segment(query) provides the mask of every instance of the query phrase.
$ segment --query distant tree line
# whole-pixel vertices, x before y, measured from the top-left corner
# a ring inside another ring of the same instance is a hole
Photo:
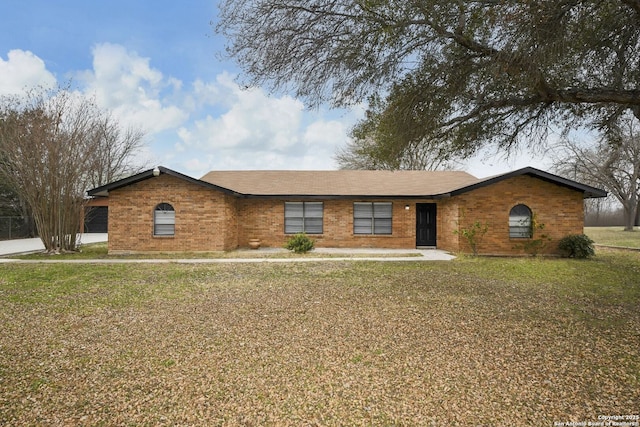
[[[624,208],[613,198],[610,197],[602,199],[591,199],[585,201],[585,226],[589,227],[602,226],[618,226],[622,229],[625,224],[625,215]],[[640,226],[640,214],[637,214],[634,222],[636,227]]]

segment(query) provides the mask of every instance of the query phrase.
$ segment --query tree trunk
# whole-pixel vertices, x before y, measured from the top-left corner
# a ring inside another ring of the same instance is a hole
[[[638,208],[638,204],[634,202],[630,203],[624,205],[624,231],[634,231],[634,226],[636,219]]]

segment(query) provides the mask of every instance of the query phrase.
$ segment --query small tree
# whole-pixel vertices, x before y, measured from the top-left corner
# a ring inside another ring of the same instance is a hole
[[[76,236],[80,228],[82,207],[85,202],[85,191],[91,187],[94,172],[101,170],[106,141],[103,125],[111,120],[89,99],[78,96],[64,87],[51,91],[39,88],[28,91],[24,96],[1,97],[0,105],[0,173],[6,180],[11,189],[19,193],[31,212],[39,235],[47,252],[56,253],[76,250]]]
[[[93,162],[94,166],[89,173],[89,182],[92,189],[127,176],[133,175],[149,167],[150,165],[138,164],[133,161],[135,155],[144,146],[144,133],[141,129],[132,127],[122,128],[118,122],[109,113],[102,113],[97,119],[93,129],[93,134],[95,150],[93,152]]]
[[[478,256],[478,246],[481,242],[484,236],[487,232],[489,227],[487,223],[482,223],[478,220],[475,220],[470,227],[460,227],[460,224],[458,223],[459,228],[456,230],[454,230],[454,234],[462,236],[467,242],[469,246],[472,250],[473,256]],[[465,214],[463,210],[462,216],[463,220],[465,218]]]

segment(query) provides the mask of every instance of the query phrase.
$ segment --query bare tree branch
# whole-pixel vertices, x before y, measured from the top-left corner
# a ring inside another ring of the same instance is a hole
[[[394,1],[336,0],[267,0],[224,0],[216,30],[228,38],[227,54],[239,63],[248,85],[268,85],[274,90],[292,91],[315,107],[327,101],[336,106],[352,105],[374,97],[388,98],[389,115],[393,110],[399,122],[409,108],[394,108],[399,103],[406,107],[414,99],[413,110],[425,117],[411,139],[425,141],[446,134],[452,147],[466,146],[468,154],[485,145],[497,145],[506,149],[520,143],[540,144],[544,141],[531,141],[530,136],[545,135],[544,126],[552,126],[566,130],[581,126],[605,129],[625,112],[631,111],[640,121],[640,5],[638,0],[547,0],[533,2],[416,0]],[[401,145],[410,143],[398,140]]]
[[[48,252],[73,251],[76,247],[76,235],[80,230],[82,207],[86,200],[84,196],[86,191],[96,179],[110,179],[129,164],[128,158],[140,144],[141,134],[136,131],[128,132],[122,138],[117,124],[100,110],[90,99],[78,97],[64,87],[57,90],[33,89],[23,96],[3,97],[0,102],[0,173],[28,205],[35,221],[39,236]]]
[[[638,132],[638,126],[634,118],[627,116],[621,119],[622,132],[619,137],[611,134],[607,135],[595,146],[583,147],[575,141],[565,140],[558,144],[557,148],[561,153],[554,166],[557,171],[566,176],[606,188],[622,205],[624,209],[625,230],[632,231],[637,214],[638,204],[640,200],[640,136]]]

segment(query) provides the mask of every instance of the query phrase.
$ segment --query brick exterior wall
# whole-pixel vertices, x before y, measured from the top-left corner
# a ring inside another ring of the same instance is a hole
[[[455,232],[458,228],[460,210],[457,197],[440,199],[437,208],[437,248],[452,252],[459,252],[460,250],[459,236]]]
[[[109,253],[117,253],[159,251],[215,251],[235,248],[237,244],[237,227],[236,202],[235,198],[166,174],[158,176],[109,192]],[[153,236],[154,209],[160,203],[170,203],[175,211],[175,236]]]
[[[274,199],[238,198],[165,174],[109,192],[109,252],[114,253],[165,251],[218,251],[247,247],[249,239],[258,238],[264,247],[282,247],[291,235],[284,234],[284,200]],[[526,204],[534,213],[539,223],[545,223],[543,232],[552,238],[544,253],[556,253],[558,240],[568,234],[583,233],[583,202],[581,193],[537,178],[524,175],[508,179],[454,197],[435,200],[393,200],[393,214],[392,235],[353,235],[353,203],[357,201],[390,201],[338,199],[323,201],[324,215],[322,235],[310,235],[316,242],[317,247],[367,248],[372,247],[405,249],[416,248],[416,203],[437,203],[437,248],[454,252],[471,252],[466,240],[454,233],[459,227],[468,227],[477,220],[490,226],[479,247],[480,254],[516,255],[525,253],[519,247],[528,239],[510,239],[508,223],[510,209],[517,204]],[[163,202],[173,205],[176,214],[175,237],[153,237],[153,213],[156,206]]]
[[[511,208],[518,204],[523,204],[529,207],[535,216],[538,223],[544,224],[544,229],[536,232],[533,240],[546,233],[551,239],[541,253],[554,254],[558,252],[557,245],[559,240],[567,234],[583,234],[584,216],[582,193],[531,176],[523,175],[500,181],[492,185],[484,187],[453,197],[446,203],[451,205],[451,218],[443,218],[449,231],[445,231],[445,236],[458,228],[452,218],[456,217],[461,227],[470,227],[476,220],[488,225],[488,230],[478,247],[480,254],[505,255],[519,255],[526,254],[522,247],[529,239],[514,239],[509,237],[509,215]],[[450,251],[471,252],[468,242],[463,237],[458,237],[458,250],[454,241],[443,243],[442,248]]]
[[[354,235],[353,230],[353,203],[359,201],[376,202],[374,201],[386,202],[390,200],[323,200],[323,233],[316,235],[312,234],[308,236],[315,241],[317,247],[362,248],[415,248],[416,239],[415,234],[416,223],[415,200],[392,200],[393,214],[392,235]],[[239,204],[239,223],[243,225],[239,229],[239,245],[243,247],[248,245],[248,239],[257,238],[261,240],[263,246],[270,247],[282,247],[291,236],[284,233],[284,201],[271,199],[243,199]],[[404,208],[407,204],[411,207],[408,211]],[[301,198],[294,201],[306,201]],[[432,202],[426,199],[421,202]]]

